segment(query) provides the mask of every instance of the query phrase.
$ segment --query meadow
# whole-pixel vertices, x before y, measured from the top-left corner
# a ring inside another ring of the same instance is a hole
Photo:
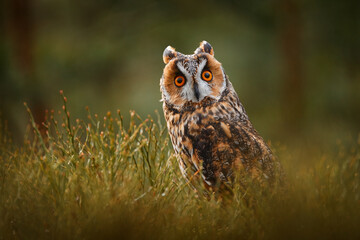
[[[29,125],[23,142],[20,146],[13,143],[5,121],[1,120],[0,144],[0,239],[272,239],[360,239],[360,139],[350,146],[339,144],[337,148],[305,158],[306,165],[296,161],[296,153],[282,145],[271,147],[284,168],[285,182],[267,186],[249,182],[246,188],[235,184],[233,199],[226,204],[220,199],[213,196],[205,197],[198,191],[193,190],[181,175],[166,129],[160,116],[154,119],[149,116],[145,119],[130,111],[130,124],[125,125],[121,111],[99,116],[88,111],[88,119],[72,119],[66,98],[62,93],[63,107],[58,111],[49,111],[41,128],[35,123],[29,108],[24,104],[29,114]]]

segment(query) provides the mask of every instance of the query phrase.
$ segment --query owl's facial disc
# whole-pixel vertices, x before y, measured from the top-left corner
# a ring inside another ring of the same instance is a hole
[[[196,51],[193,55],[185,55],[179,52],[176,52],[173,48],[169,47],[165,49],[163,57],[166,64],[161,82],[161,90],[163,94],[163,101],[167,102],[179,107],[187,103],[197,103],[202,101],[206,97],[210,97],[217,100],[220,99],[222,93],[226,86],[226,78],[220,63],[214,58],[214,52],[211,47],[211,45],[204,41]]]
[[[203,80],[201,76],[204,68],[206,66],[207,60],[206,58],[196,58],[192,59],[190,58],[186,58],[181,61],[177,61],[176,65],[178,69],[181,73],[186,79],[186,83],[180,90],[180,97],[187,101],[199,102],[205,98],[206,96],[210,96],[212,92],[212,88],[210,84],[204,80]]]

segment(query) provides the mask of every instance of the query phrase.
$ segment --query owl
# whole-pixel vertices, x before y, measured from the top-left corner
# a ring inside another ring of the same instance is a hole
[[[163,51],[163,60],[165,65],[160,83],[160,89],[162,94],[163,110],[172,144],[178,159],[180,169],[184,177],[188,179],[198,178],[207,189],[221,189],[225,186],[231,186],[234,180],[235,173],[240,171],[254,178],[269,179],[273,178],[274,159],[271,151],[263,139],[254,128],[249,120],[248,116],[220,62],[215,59],[213,47],[207,41],[202,41],[199,46],[192,55],[186,55],[176,51],[173,47],[169,46]]]

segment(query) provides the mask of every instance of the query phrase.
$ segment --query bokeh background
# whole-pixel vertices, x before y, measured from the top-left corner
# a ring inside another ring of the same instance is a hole
[[[245,1],[225,0],[221,1],[165,0],[152,1],[114,0],[90,1],[52,0],[6,0],[1,2],[0,43],[0,106],[1,118],[7,120],[15,139],[22,139],[28,119],[23,102],[28,102],[38,122],[42,121],[45,109],[59,109],[62,104],[58,90],[62,89],[69,100],[69,108],[73,118],[86,118],[86,106],[100,116],[109,111],[115,113],[118,108],[128,119],[128,110],[133,109],[141,116],[154,115],[154,109],[161,110],[159,83],[163,67],[162,52],[169,44],[184,53],[191,53],[197,48],[200,41],[207,40],[214,48],[216,58],[222,63],[257,130],[268,140],[296,145],[300,143],[310,146],[332,144],[339,140],[357,138],[360,128],[360,1],[318,0],[268,0]]]

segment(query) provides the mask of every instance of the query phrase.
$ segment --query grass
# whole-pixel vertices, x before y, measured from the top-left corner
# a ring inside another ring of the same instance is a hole
[[[283,165],[286,176],[285,186],[266,187],[250,182],[246,189],[235,185],[234,198],[231,203],[225,204],[215,197],[208,199],[192,189],[181,175],[171,145],[168,140],[166,127],[149,117],[145,121],[132,111],[130,125],[125,128],[119,111],[115,117],[109,112],[103,119],[90,113],[88,119],[71,121],[66,98],[62,95],[64,102],[63,109],[59,113],[49,112],[41,132],[34,122],[29,109],[30,121],[29,131],[20,147],[12,143],[3,123],[0,128],[0,239],[267,239],[360,239],[360,155],[359,142],[350,148],[341,147],[334,153],[330,153],[314,160],[313,164],[302,166],[295,162],[287,150],[280,150],[277,154]]]

